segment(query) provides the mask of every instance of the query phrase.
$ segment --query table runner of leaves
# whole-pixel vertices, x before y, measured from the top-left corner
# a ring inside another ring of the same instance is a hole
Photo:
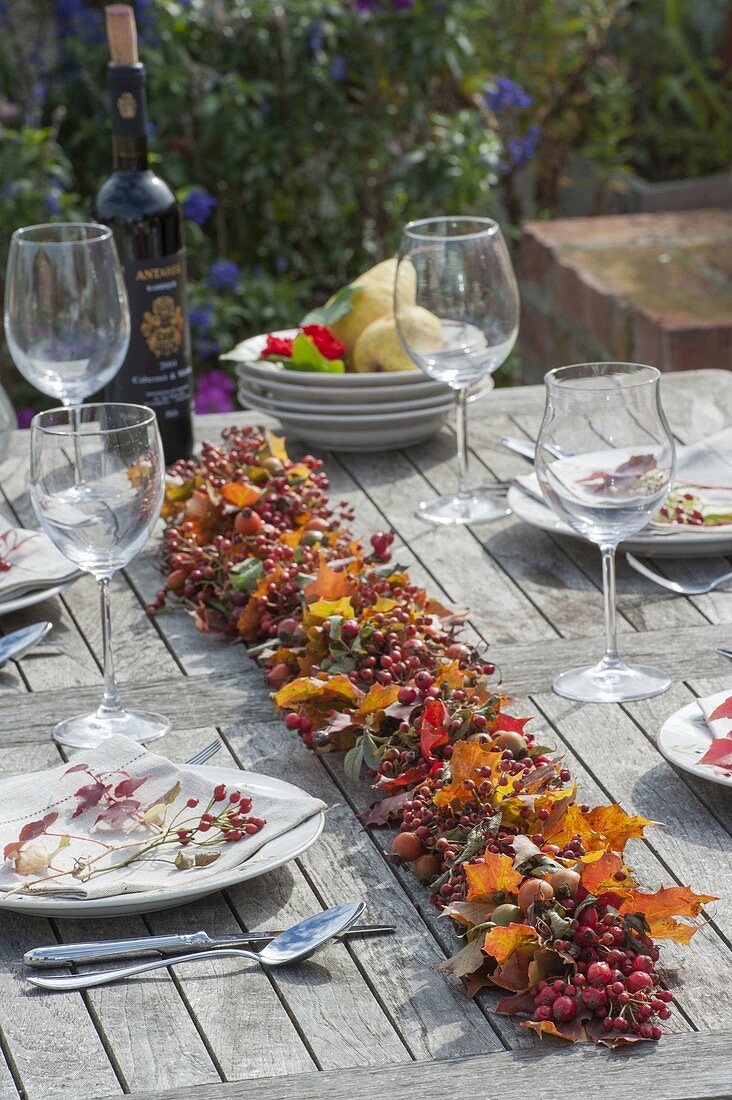
[[[690,942],[702,905],[715,899],[678,885],[645,893],[622,858],[627,841],[656,823],[628,814],[618,805],[592,807],[581,802],[571,773],[525,718],[510,714],[493,665],[481,647],[460,637],[466,614],[445,607],[412,582],[407,569],[392,560],[393,533],[376,532],[366,547],[348,531],[353,515],[347,501],[331,503],[322,462],[308,454],[296,463],[287,458],[283,440],[264,430],[231,427],[217,444],[205,443],[197,460],[178,462],[170,471],[164,510],[166,525],[161,559],[167,580],[147,610],[158,614],[170,594],[184,602],[200,630],[244,642],[265,671],[276,705],[286,711],[285,726],[316,753],[343,752],[348,776],[369,775],[378,797],[365,821],[370,825],[395,824],[394,859],[409,862],[443,915],[452,919],[465,944],[443,967],[462,979],[471,995],[486,985],[504,991],[497,1011],[526,1017],[521,1026],[574,1041],[589,1040],[612,1046],[659,1038],[673,998],[656,972],[660,939]]]

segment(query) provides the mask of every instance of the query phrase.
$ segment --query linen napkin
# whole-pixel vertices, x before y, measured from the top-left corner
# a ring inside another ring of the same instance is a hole
[[[671,497],[672,502],[689,511],[698,509],[707,521],[699,525],[675,521],[663,522],[657,516],[644,528],[647,533],[659,534],[700,533],[707,535],[716,531],[726,532],[732,521],[732,427],[719,432],[696,444],[677,448],[677,470]],[[545,504],[537,475],[533,472],[516,478],[516,482],[528,495]]]
[[[716,766],[732,770],[732,693],[727,690],[697,701],[707,726],[711,733],[713,740],[711,745],[704,755],[696,762],[700,764]]]
[[[31,590],[55,586],[72,577],[79,572],[78,568],[58,551],[46,534],[40,531],[30,531],[14,527],[0,516],[0,557],[11,563],[11,568],[0,572],[0,602],[18,597]]]
[[[198,838],[217,841],[210,846],[168,844],[125,866],[119,864],[154,839],[168,823],[201,818],[216,784],[193,767],[179,766],[123,736],[114,736],[97,748],[76,754],[69,763],[36,773],[10,777],[0,784],[0,844],[6,855],[0,870],[0,893],[14,892],[61,895],[79,899],[99,898],[145,891],[163,891],[230,872],[253,857],[264,845],[320,812],[325,804],[303,792],[286,799],[249,791],[232,776],[225,798],[214,805],[212,815],[229,805],[229,793],[235,789],[252,798],[250,814],[267,822],[256,834],[225,843],[219,830],[213,827]],[[112,868],[85,880],[68,874],[55,877],[56,869],[69,871],[81,861],[89,872],[88,860],[102,855],[94,868]],[[220,853],[210,865],[179,868],[173,861],[178,853],[190,863],[197,853]],[[54,814],[58,814],[38,836],[39,823]],[[198,799],[195,809],[186,805],[192,799]],[[118,811],[109,807],[124,802]]]

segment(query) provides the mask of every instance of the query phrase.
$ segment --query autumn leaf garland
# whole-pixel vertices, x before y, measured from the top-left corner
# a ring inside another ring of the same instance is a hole
[[[660,954],[653,938],[688,942],[696,928],[689,922],[711,898],[680,886],[643,893],[622,856],[627,842],[655,823],[625,813],[619,805],[591,807],[577,802],[577,788],[568,770],[528,727],[530,720],[506,714],[492,664],[481,650],[458,638],[465,613],[445,608],[412,583],[406,570],[390,561],[391,534],[377,532],[366,550],[347,529],[353,516],[346,501],[332,509],[321,463],[310,455],[291,463],[280,438],[248,428],[230,428],[219,446],[204,444],[199,460],[177,463],[171,472],[164,513],[168,521],[161,558],[168,577],[149,610],[156,613],[171,592],[184,601],[200,629],[245,641],[264,668],[287,727],[317,753],[343,751],[349,775],[370,772],[380,798],[366,819],[369,825],[397,824],[392,850],[429,885],[435,903],[466,938],[465,946],[443,965],[464,980],[470,994],[488,984],[506,992],[498,1011],[529,1017],[522,1024],[540,1033],[616,1045],[659,1037],[672,995],[663,987],[655,967]]]

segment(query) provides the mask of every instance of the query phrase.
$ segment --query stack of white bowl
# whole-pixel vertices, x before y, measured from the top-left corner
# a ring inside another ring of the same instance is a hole
[[[432,380],[420,371],[334,374],[288,370],[278,363],[258,360],[268,337],[261,335],[246,340],[224,358],[236,360],[239,400],[242,406],[277,417],[287,433],[318,447],[344,451],[364,451],[403,447],[423,441],[438,431],[454,407],[456,395],[448,386]],[[470,397],[475,400],[490,391],[493,381],[489,377]],[[287,330],[273,335],[292,338],[296,330]]]

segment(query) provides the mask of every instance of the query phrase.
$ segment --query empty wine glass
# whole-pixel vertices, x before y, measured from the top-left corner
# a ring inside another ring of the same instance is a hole
[[[398,336],[407,354],[428,376],[445,383],[457,391],[457,428],[458,492],[418,506],[418,516],[436,524],[462,524],[493,520],[507,514],[507,508],[496,503],[495,493],[468,485],[467,398],[471,385],[500,368],[512,350],[518,331],[519,303],[518,291],[508,251],[498,224],[487,218],[443,216],[409,223],[403,232],[395,285],[395,318]]]
[[[606,648],[603,659],[593,667],[572,669],[559,675],[553,684],[555,692],[573,700],[604,702],[631,700],[657,695],[670,687],[670,676],[658,668],[628,665],[617,655],[615,553],[619,542],[643,528],[660,507],[669,490],[675,471],[675,445],[660,401],[659,370],[649,366],[626,363],[590,363],[559,368],[546,374],[546,409],[537,444],[535,467],[542,491],[550,507],[578,533],[599,546],[602,553]]]
[[[110,580],[114,572],[124,567],[143,548],[159,517],[164,494],[164,458],[155,413],[148,407],[122,404],[93,404],[56,409],[36,414],[31,424],[31,456],[30,483],[31,499],[42,528],[66,557],[97,579],[100,588],[105,692],[96,712],[74,716],[56,726],[53,736],[60,745],[92,748],[116,732],[141,742],[151,741],[168,732],[171,723],[160,714],[123,708],[115,681],[111,643]]]
[[[130,336],[130,320],[125,286],[111,230],[104,225],[77,223],[54,223],[19,229],[12,235],[6,276],[4,324],[9,351],[20,373],[37,389],[66,405],[80,404],[114,377],[126,357]]]

